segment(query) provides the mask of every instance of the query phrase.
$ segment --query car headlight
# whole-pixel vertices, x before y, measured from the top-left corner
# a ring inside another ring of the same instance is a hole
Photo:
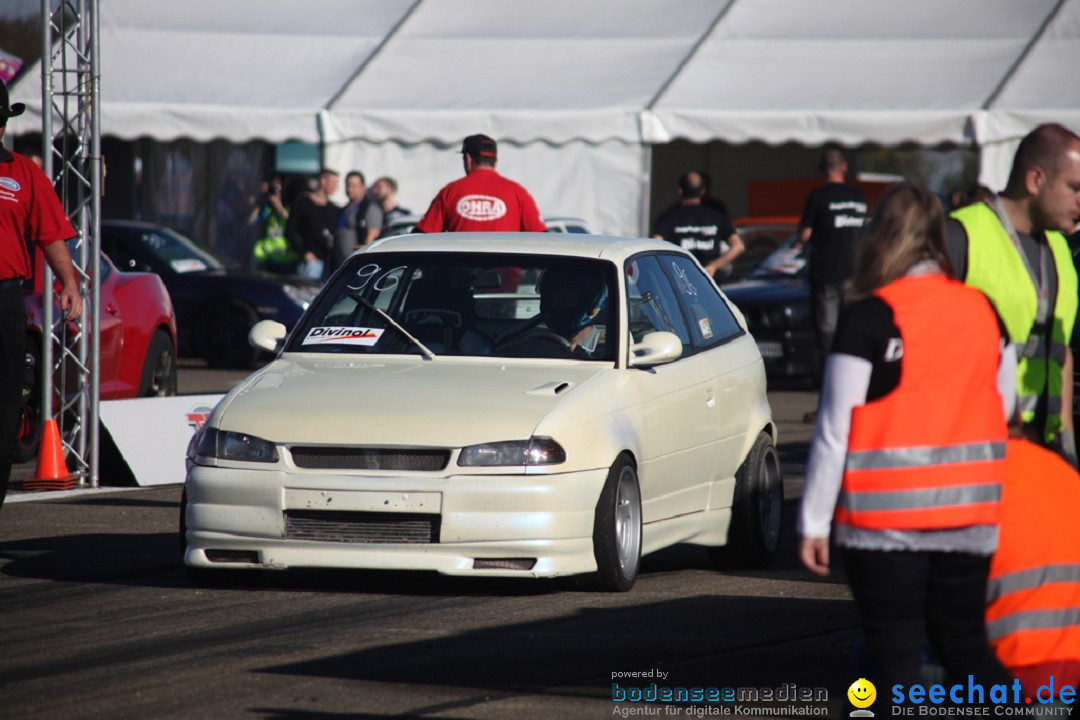
[[[794,303],[787,308],[787,312],[789,327],[794,328],[807,324],[811,314],[809,304],[804,304]]]
[[[479,444],[463,448],[458,459],[458,466],[530,466],[559,464],[565,462],[566,454],[562,447],[553,439],[544,437],[533,437],[527,440],[507,441]]]
[[[269,441],[248,434],[230,431],[223,431],[210,427],[204,427],[200,434],[196,456],[224,460],[271,463],[279,460],[276,446]]]
[[[304,286],[300,286],[288,284],[283,284],[282,288],[287,297],[303,309],[306,310],[319,291],[318,287]]]

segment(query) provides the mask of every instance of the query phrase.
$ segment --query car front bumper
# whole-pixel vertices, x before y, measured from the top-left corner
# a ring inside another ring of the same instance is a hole
[[[186,564],[192,567],[230,569],[351,568],[437,571],[448,575],[551,577],[595,571],[592,539],[595,507],[608,473],[605,469],[549,475],[480,475],[436,477],[386,477],[289,472],[193,466],[186,484]]]
[[[815,336],[812,331],[781,331],[751,328],[751,332],[758,345],[767,375],[774,377],[814,377],[817,373],[817,353]]]

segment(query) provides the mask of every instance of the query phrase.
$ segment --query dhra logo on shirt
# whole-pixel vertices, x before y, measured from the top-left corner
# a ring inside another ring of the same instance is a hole
[[[8,177],[0,177],[0,186],[8,190],[16,192],[21,189],[21,185],[15,179]]]
[[[456,206],[457,213],[464,218],[476,221],[493,221],[505,216],[507,212],[506,204],[499,198],[483,195],[466,195],[459,200]]]

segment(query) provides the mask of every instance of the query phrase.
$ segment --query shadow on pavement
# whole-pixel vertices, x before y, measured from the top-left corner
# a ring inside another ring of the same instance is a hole
[[[476,703],[489,702],[492,693],[533,693],[611,700],[613,691],[655,683],[660,687],[779,688],[793,683],[800,688],[824,689],[829,701],[839,702],[852,677],[845,666],[837,667],[836,655],[848,656],[856,635],[857,618],[851,602],[840,600],[725,596],[716,594],[617,608],[582,608],[569,616],[491,627],[442,637],[396,643],[307,661],[266,667],[263,672],[304,677],[393,684],[410,685],[466,687],[483,691]],[[439,711],[439,707],[411,708],[408,712],[423,715]],[[621,675],[640,671],[653,674],[635,678]]]

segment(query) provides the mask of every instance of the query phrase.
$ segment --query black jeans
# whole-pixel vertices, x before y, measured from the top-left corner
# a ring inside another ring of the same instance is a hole
[[[26,332],[26,318],[22,286],[16,286],[0,289],[0,482],[7,481],[11,468],[12,454],[15,450],[23,400],[22,395],[25,372]]]
[[[856,603],[877,677],[870,679],[877,684],[879,697],[891,698],[893,684],[911,685],[922,682],[919,673],[928,640],[952,682],[967,682],[968,674],[984,686],[988,700],[990,687],[995,684],[1011,685],[1012,677],[997,659],[989,645],[985,625],[986,589],[990,558],[966,553],[922,552],[888,552],[844,549],[846,572]]]
[[[838,321],[844,302],[843,284],[838,284],[811,283],[810,289],[811,313],[815,331],[815,337],[817,352],[815,371],[816,380],[820,387],[823,377],[825,359],[832,347],[838,325]]]

